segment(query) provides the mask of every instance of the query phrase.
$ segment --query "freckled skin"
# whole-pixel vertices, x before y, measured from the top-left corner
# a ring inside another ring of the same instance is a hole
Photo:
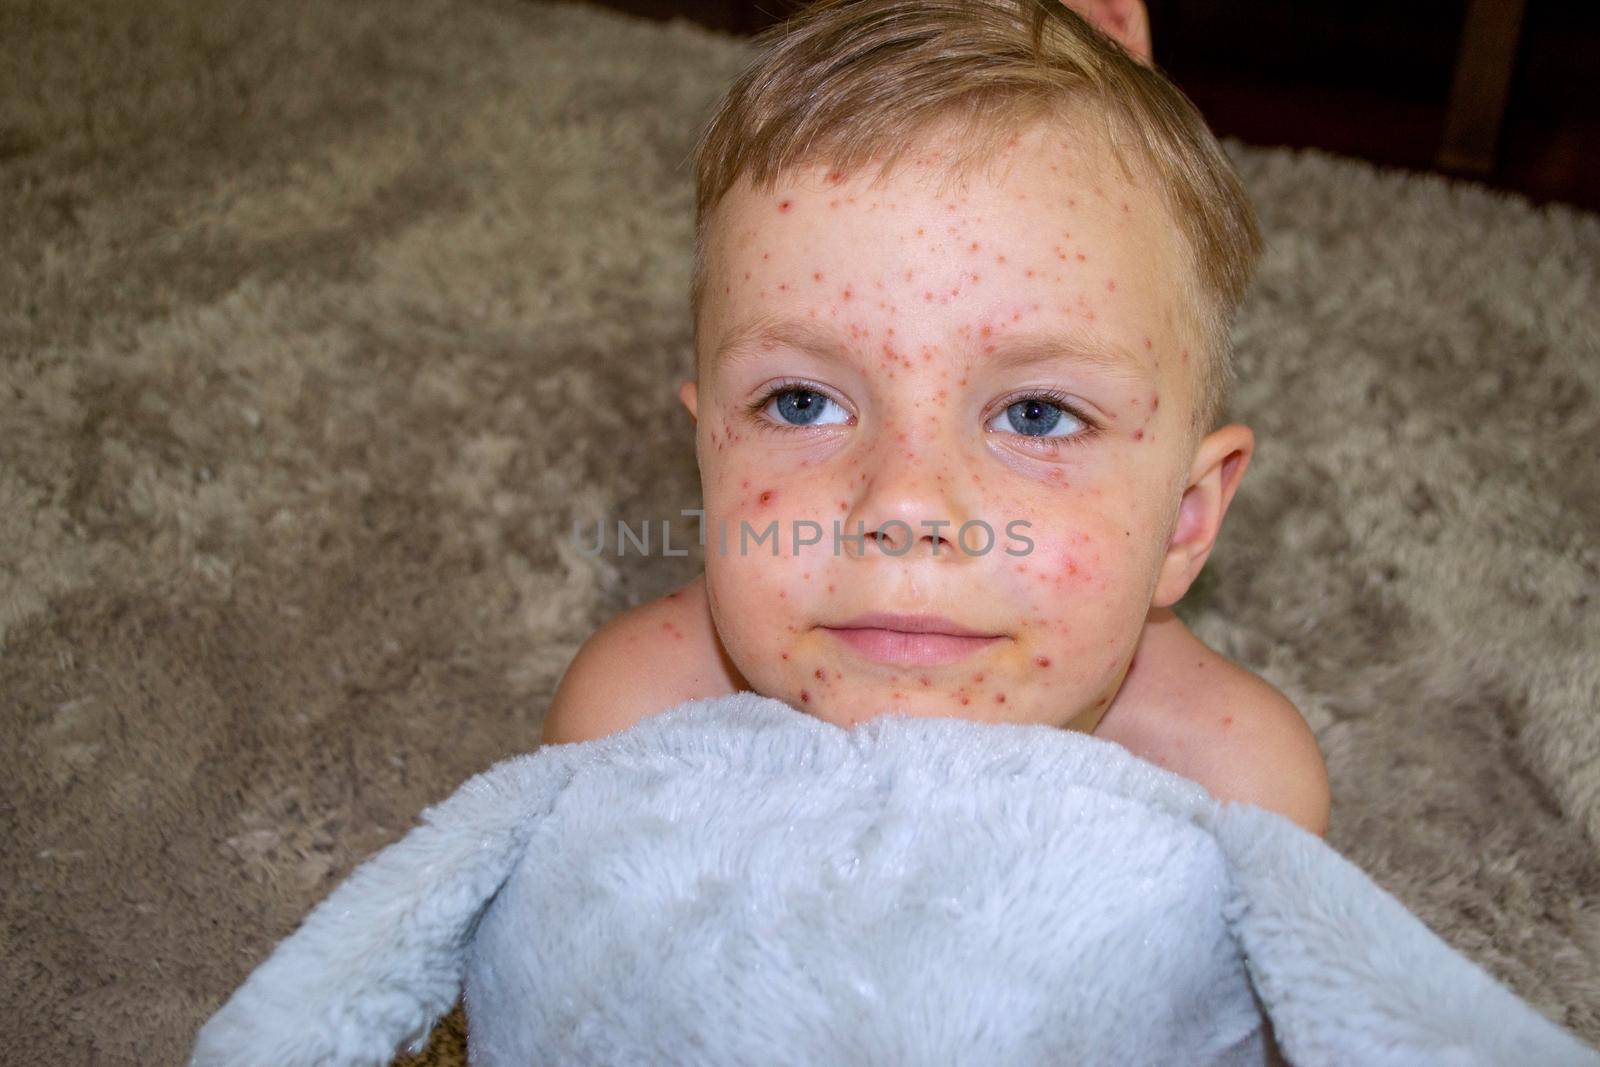
[[[1152,605],[1176,502],[1170,491],[1192,458],[1178,450],[1190,397],[1187,361],[1173,358],[1198,336],[1191,309],[1181,303],[1186,259],[1156,188],[1128,179],[1092,139],[1036,125],[1005,149],[994,171],[945,189],[937,155],[912,160],[875,187],[876,171],[848,174],[827,166],[793,171],[766,192],[740,181],[718,207],[708,233],[711,277],[697,335],[704,347],[695,404],[707,529],[706,590],[713,621],[727,656],[751,687],[842,726],[888,711],[1090,728],[1118,691]],[[957,663],[906,668],[873,663],[825,629],[873,611],[940,614],[1001,640]],[[1140,359],[1132,379],[1069,361],[1006,367],[996,361],[1014,337],[1063,328],[1095,333]],[[789,344],[756,345],[733,364],[711,359],[724,337],[761,314],[828,326],[846,348],[832,360]],[[1061,409],[1052,437],[1029,436],[1007,420],[1009,406],[1046,388],[1070,399],[1087,421]],[[799,380],[826,400],[815,425],[787,425],[774,403],[756,404],[779,382]],[[986,555],[960,551],[957,531],[965,522],[986,522],[994,537]],[[740,521],[758,531],[779,519],[780,541],[738,552]],[[820,543],[795,545],[790,534],[803,519],[823,529]],[[845,534],[863,528],[865,541],[831,546],[835,522]],[[729,554],[715,552],[717,523],[728,528]]]

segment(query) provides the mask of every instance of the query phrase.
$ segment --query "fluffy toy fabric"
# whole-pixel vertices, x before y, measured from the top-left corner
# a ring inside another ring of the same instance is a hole
[[[1201,787],[1093,736],[1043,727],[883,716],[846,731],[752,693],[683,704],[605,740],[546,748],[499,764],[426,813],[422,825],[357,870],[266,960],[201,1031],[192,1067],[385,1064],[404,1041],[418,1042],[465,985],[474,1064],[1174,1063],[1201,1064],[1484,1064],[1600,1065],[1600,1057],[1446,944],[1356,866],[1289,821],[1253,806],[1218,802]]]

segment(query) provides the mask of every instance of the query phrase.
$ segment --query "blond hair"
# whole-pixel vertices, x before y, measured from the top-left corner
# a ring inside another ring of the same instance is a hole
[[[707,277],[707,234],[713,209],[741,176],[769,193],[782,173],[823,163],[850,173],[881,159],[883,177],[937,125],[953,120],[961,132],[947,172],[956,179],[987,159],[1018,129],[1043,118],[1063,122],[1096,106],[1107,123],[1108,143],[1127,172],[1115,132],[1132,133],[1136,159],[1154,176],[1188,253],[1191,304],[1198,313],[1202,357],[1194,361],[1196,396],[1192,431],[1196,440],[1223,416],[1234,375],[1230,329],[1262,249],[1255,216],[1238,176],[1200,114],[1179,89],[1056,0],[818,0],[755,38],[757,56],[732,85],[693,149],[696,178],[696,230],[691,306],[697,337]]]

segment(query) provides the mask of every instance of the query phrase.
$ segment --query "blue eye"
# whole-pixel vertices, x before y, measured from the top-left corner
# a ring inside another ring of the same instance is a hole
[[[1021,397],[1006,407],[995,419],[996,424],[1004,420],[1008,425],[995,428],[1007,429],[1022,436],[1044,438],[1069,438],[1087,428],[1086,420],[1081,418],[1067,405],[1046,395]],[[1064,414],[1070,421],[1064,428],[1061,421]],[[1071,428],[1074,423],[1078,426],[1078,431]]]
[[[848,416],[841,406],[825,394],[803,386],[780,386],[767,394],[760,404],[761,410],[775,409],[778,422],[783,425],[795,426],[838,425],[848,422]]]

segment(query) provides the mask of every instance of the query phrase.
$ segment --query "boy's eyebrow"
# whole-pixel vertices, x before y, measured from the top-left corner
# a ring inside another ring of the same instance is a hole
[[[1008,369],[1042,363],[1065,361],[1089,366],[1132,382],[1152,381],[1153,369],[1129,350],[1086,328],[1067,327],[996,337],[983,341],[983,347],[993,349],[982,361],[991,367]],[[717,348],[712,362],[719,367],[756,353],[762,346],[783,345],[834,360],[846,359],[851,343],[838,333],[816,322],[768,316],[755,318],[731,332]]]

